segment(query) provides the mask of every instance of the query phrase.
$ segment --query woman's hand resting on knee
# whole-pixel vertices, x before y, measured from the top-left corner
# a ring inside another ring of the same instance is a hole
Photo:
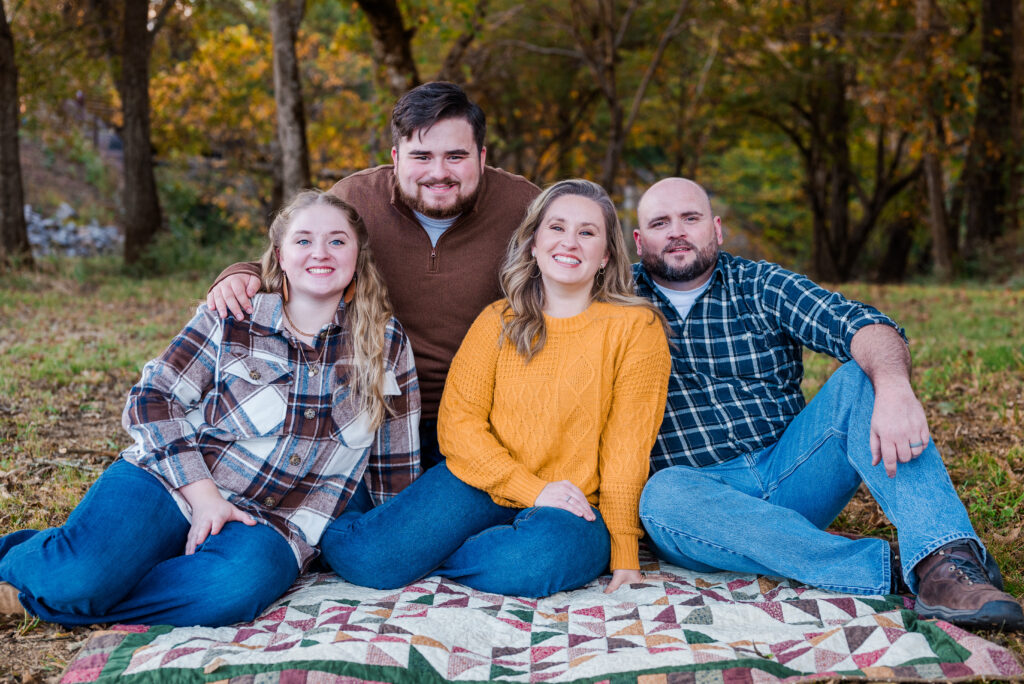
[[[185,555],[192,555],[208,536],[218,534],[227,522],[238,521],[250,526],[257,524],[252,517],[223,498],[212,479],[203,479],[184,486],[178,489],[192,509],[192,523],[187,538]]]
[[[545,506],[559,508],[565,510],[589,521],[596,521],[596,516],[583,492],[571,482],[567,480],[548,483],[534,501],[534,506]]]

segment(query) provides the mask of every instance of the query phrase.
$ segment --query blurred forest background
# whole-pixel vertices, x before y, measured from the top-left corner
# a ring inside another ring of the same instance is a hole
[[[769,258],[828,282],[972,279],[1016,288],[1024,285],[1024,150],[1022,108],[1024,0],[530,0],[1,0],[0,22],[0,264],[32,265],[23,205],[49,216],[65,201],[83,218],[122,227],[124,262],[138,273],[162,272],[194,261],[224,244],[252,244],[281,200],[300,186],[328,186],[354,170],[390,161],[389,112],[396,98],[419,82],[442,79],[461,83],[488,114],[488,162],[541,184],[578,175],[603,183],[619,204],[627,231],[638,194],[660,176],[686,175],[708,187],[728,229],[728,250]]]

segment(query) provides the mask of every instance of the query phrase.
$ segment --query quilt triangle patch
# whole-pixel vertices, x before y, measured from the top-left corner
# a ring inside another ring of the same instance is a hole
[[[882,648],[874,651],[852,655],[852,658],[858,668],[863,669],[873,665],[889,650]]]
[[[799,657],[812,650],[811,646],[805,646],[805,647],[796,649],[782,653],[777,654],[778,662],[782,664],[785,664]]]
[[[857,609],[855,600],[851,598],[828,598],[823,600],[835,606],[852,617],[857,617]]]
[[[556,636],[564,636],[564,632],[541,631],[531,633],[531,645],[535,645]]]
[[[672,636],[659,634],[652,635],[648,635],[644,638],[648,647],[652,647],[663,646],[667,644],[673,644],[686,643],[686,642],[678,638]]]
[[[515,616],[524,622],[528,623],[532,623],[534,615],[534,611],[530,610],[525,610],[514,609],[506,611],[510,614]]]
[[[818,621],[821,621],[821,616],[818,602],[811,599],[796,599],[784,602],[786,606],[791,606],[813,617]]]
[[[863,644],[878,628],[874,627],[851,626],[843,628],[850,653],[856,652]]]
[[[488,678],[493,681],[498,679],[500,677],[508,677],[526,674],[526,669],[520,670],[512,669],[504,666],[492,664],[489,676]]]
[[[644,635],[643,625],[641,621],[637,620],[609,636],[614,636],[633,635],[640,636]]]
[[[763,611],[774,619],[780,622],[785,622],[781,605],[777,602],[762,602],[760,603],[754,603],[753,605]]]
[[[833,666],[847,658],[848,654],[840,653],[825,649],[816,649],[814,655],[815,665],[817,673],[823,673],[831,670]]]
[[[410,643],[414,645],[443,649],[441,650],[448,651],[448,647],[439,641],[432,638],[420,635],[413,635],[411,638]]]
[[[655,622],[661,622],[676,623],[676,615],[674,607],[670,606],[652,618]]]
[[[569,667],[576,667],[585,662],[597,656],[594,654],[587,654],[576,658],[571,659],[569,663]]]
[[[568,646],[571,648],[578,646],[580,644],[595,640],[601,638],[600,636],[594,636],[579,634],[568,634]]]
[[[643,647],[643,645],[639,645],[626,639],[610,637],[607,640],[609,653],[617,649],[633,649],[639,647]]]
[[[688,614],[685,619],[681,620],[679,624],[695,624],[708,625],[713,624],[713,614],[710,608],[706,606],[695,609]]]
[[[565,650],[564,647],[546,646],[536,647],[531,648],[531,657],[530,659],[532,663],[537,663],[547,658],[553,654]]]
[[[468,595],[457,598],[451,599],[440,604],[437,604],[436,607],[444,607],[446,608],[455,607],[469,608],[470,597]]]
[[[301,612],[307,615],[316,616],[320,614],[320,602],[307,604],[289,604],[289,608],[292,610]]]
[[[468,670],[478,666],[490,664],[486,661],[465,656],[460,654],[451,656],[448,662],[448,672],[447,677],[450,679],[457,677]]]

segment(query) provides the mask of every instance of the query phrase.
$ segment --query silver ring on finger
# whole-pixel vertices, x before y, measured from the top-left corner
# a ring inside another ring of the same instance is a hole
[[[910,443],[909,446],[911,449],[918,448],[923,446],[923,442],[919,441],[920,442]]]

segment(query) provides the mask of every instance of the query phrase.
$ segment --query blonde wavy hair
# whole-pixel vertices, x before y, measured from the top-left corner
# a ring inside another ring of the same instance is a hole
[[[353,350],[353,366],[350,376],[351,390],[357,398],[359,410],[367,412],[374,430],[378,428],[393,410],[384,394],[386,370],[385,366],[386,328],[393,314],[385,284],[373,260],[365,224],[355,208],[335,195],[315,190],[306,190],[297,194],[290,203],[278,212],[269,229],[269,245],[261,257],[263,290],[282,295],[285,276],[279,262],[277,252],[295,215],[308,208],[317,205],[332,207],[342,212],[355,233],[359,251],[353,276],[352,297],[348,304],[345,320]]]
[[[665,320],[647,299],[635,295],[629,255],[615,208],[606,191],[598,184],[582,179],[571,179],[558,182],[546,188],[529,206],[523,220],[510,241],[500,273],[500,284],[507,301],[503,314],[502,330],[499,345],[507,338],[527,362],[542,350],[546,341],[546,330],[543,313],[545,301],[542,279],[536,259],[531,253],[536,232],[552,203],[562,196],[578,196],[594,201],[599,207],[603,215],[607,249],[609,256],[606,266],[595,278],[590,295],[593,301],[648,308],[656,320]]]

